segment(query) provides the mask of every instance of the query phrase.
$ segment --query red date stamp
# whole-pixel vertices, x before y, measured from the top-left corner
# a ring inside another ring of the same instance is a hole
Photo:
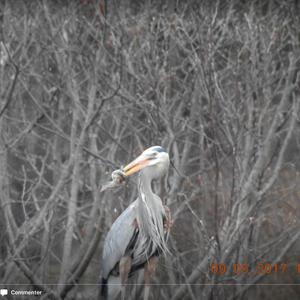
[[[235,275],[247,274],[260,275],[265,275],[277,273],[285,273],[287,270],[287,263],[274,263],[264,262],[262,263],[253,264],[243,263],[234,263],[230,265],[223,263],[212,263],[209,267],[209,273],[217,275],[230,275],[228,274]],[[300,264],[297,264],[296,268],[296,272],[300,274]]]

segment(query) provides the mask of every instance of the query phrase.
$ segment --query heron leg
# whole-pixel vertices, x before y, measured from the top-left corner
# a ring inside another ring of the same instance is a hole
[[[164,207],[166,215],[164,222],[164,227],[166,231],[170,231],[171,227],[173,226],[173,222],[171,214],[171,212],[168,206],[164,205]]]
[[[119,270],[122,287],[121,294],[122,292],[122,300],[125,300],[126,286],[125,286],[127,282],[129,273],[131,268],[132,260],[133,259],[129,256],[125,256],[123,257],[122,257],[119,263]]]
[[[145,283],[144,294],[144,300],[148,300],[150,291],[150,285],[151,279],[155,272],[157,266],[158,260],[158,256],[152,256],[147,262],[144,268],[144,279]]]

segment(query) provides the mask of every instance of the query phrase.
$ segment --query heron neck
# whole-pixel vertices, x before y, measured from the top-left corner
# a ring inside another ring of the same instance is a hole
[[[153,193],[151,185],[152,180],[150,179],[142,173],[140,176],[139,181],[139,185],[140,193],[143,193],[147,199],[147,197],[149,198],[156,195]]]
[[[150,177],[142,173],[139,179],[139,196],[137,202],[137,219],[139,230],[139,234],[138,236],[139,242],[137,242],[138,248],[136,251],[136,260],[140,257],[145,257],[153,255],[158,248],[162,253],[168,252],[167,248],[164,231],[163,220],[165,213],[164,207],[161,200],[152,190]]]
[[[139,198],[137,207],[138,221],[140,229],[147,238],[156,239],[157,243],[160,243],[163,236],[163,217],[165,214],[164,208],[161,199],[152,191],[151,184],[151,179],[147,176],[142,176],[145,174],[141,174],[139,182]]]
[[[146,210],[147,214],[151,214],[152,219],[154,217],[161,218],[162,216],[159,212],[163,214],[164,214],[164,211],[163,207],[162,202],[158,195],[153,192],[151,184],[152,183],[152,179],[147,176],[147,174],[142,174],[140,175],[139,182],[139,200],[141,209],[142,209]],[[155,213],[154,215],[152,214]]]

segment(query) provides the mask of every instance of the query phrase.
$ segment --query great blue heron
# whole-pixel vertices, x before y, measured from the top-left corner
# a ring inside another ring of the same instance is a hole
[[[144,268],[144,278],[145,282],[144,299],[147,300],[149,296],[149,286],[151,277],[155,270],[159,253],[167,253],[166,236],[171,224],[171,218],[168,208],[164,206],[161,200],[152,190],[151,184],[153,180],[158,179],[167,173],[169,165],[169,155],[161,146],[153,146],[144,151],[140,156],[123,168],[122,172],[125,177],[133,174],[141,170],[139,175],[138,190],[138,197],[116,220],[113,224],[108,233],[105,240],[103,252],[101,294],[103,299],[114,299],[121,293],[123,300],[125,297],[125,285],[129,276],[139,269]]]

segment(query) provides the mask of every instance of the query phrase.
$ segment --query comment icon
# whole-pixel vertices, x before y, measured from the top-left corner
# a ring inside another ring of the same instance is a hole
[[[8,290],[6,289],[0,289],[0,295],[3,296],[8,295]]]

